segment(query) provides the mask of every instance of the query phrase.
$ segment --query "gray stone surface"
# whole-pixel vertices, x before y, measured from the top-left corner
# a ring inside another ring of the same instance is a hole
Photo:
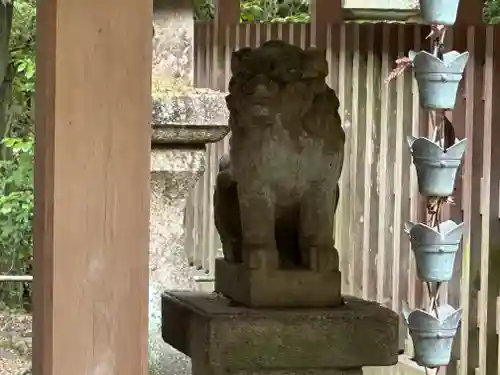
[[[346,296],[346,304],[337,308],[303,309],[255,309],[237,306],[218,294],[207,295],[190,292],[167,292],[162,297],[163,321],[162,330],[163,338],[172,345],[192,358],[193,375],[252,374],[340,374],[361,374],[360,367],[365,366],[388,366],[396,364],[398,359],[398,315],[391,310],[374,303]]]
[[[154,0],[153,33],[153,103],[151,173],[150,264],[150,310],[149,329],[150,375],[186,375],[190,373],[190,359],[172,348],[161,339],[161,325],[160,294],[167,289],[194,289],[194,282],[184,249],[184,235],[183,220],[187,193],[203,173],[205,153],[204,143],[219,141],[227,132],[227,111],[223,94],[209,90],[193,89],[193,33],[194,29],[192,5],[192,0]]]
[[[204,145],[207,141],[211,143],[221,139],[227,132],[227,126],[194,125],[188,124],[176,124],[175,126],[167,125],[153,125],[153,139],[158,145],[163,144],[173,144],[175,141],[177,145],[188,144],[195,144]]]
[[[164,290],[175,289],[193,290],[195,286],[192,271],[188,261],[184,247],[184,212],[188,193],[194,186],[205,170],[205,143],[221,139],[229,129],[220,124],[213,126],[212,132],[209,125],[205,126],[205,136],[200,138],[200,133],[195,137],[187,131],[185,141],[187,147],[181,148],[176,148],[180,140],[175,137],[175,131],[169,133],[168,139],[163,138],[153,129],[151,160],[150,244],[150,265],[149,348],[150,356],[149,371],[150,375],[161,375],[165,374],[180,375],[189,373],[189,359],[165,343],[161,337],[161,294]],[[178,128],[178,124],[166,124],[162,126],[165,131]]]
[[[150,248],[149,331],[150,375],[174,374],[179,375],[189,373],[189,359],[163,342],[160,335],[161,325],[160,297],[162,292],[167,289],[194,289],[194,283],[184,248],[184,238],[183,217],[187,193],[204,171],[205,149],[185,150],[184,151],[167,149],[160,150],[153,148],[151,158],[150,242]]]
[[[157,92],[153,98],[152,139],[155,144],[167,144],[171,143],[182,144],[203,144],[218,141],[228,133],[228,111],[226,106],[224,93],[208,90],[174,87],[162,92]]]
[[[225,93],[207,89],[197,89],[188,87],[176,86],[172,86],[164,89],[160,88],[154,93],[153,100],[153,116],[152,121],[153,125],[176,124],[194,125],[201,126],[227,125],[229,114],[226,104],[225,97]]]
[[[226,100],[230,115],[229,123],[231,131],[230,167],[219,172],[214,199],[215,222],[222,241],[225,262],[220,262],[215,274],[217,291],[238,302],[250,306],[332,306],[341,304],[338,251],[334,248],[333,229],[334,217],[339,195],[338,183],[343,163],[345,136],[338,113],[339,101],[334,91],[325,83],[328,67],[324,51],[314,49],[304,50],[281,41],[270,41],[255,49],[245,48],[234,53],[231,62],[232,75]],[[290,278],[302,288],[296,293],[285,293],[291,287]],[[228,263],[241,263],[237,277]],[[264,283],[272,280],[277,284],[270,288],[263,288]]]
[[[220,257],[215,263],[215,290],[224,295],[229,296],[235,301],[243,303],[250,301],[252,306],[267,307],[285,306],[290,307],[313,307],[336,306],[342,302],[341,293],[341,273],[337,271],[322,272],[306,269],[288,269],[270,272],[264,269],[249,269],[241,263],[231,263]]]
[[[193,41],[194,31],[193,8],[192,0],[154,0],[154,4],[153,25],[154,29],[153,44],[153,76],[159,76],[168,81],[175,81],[179,80],[188,85],[192,85],[193,79]]]

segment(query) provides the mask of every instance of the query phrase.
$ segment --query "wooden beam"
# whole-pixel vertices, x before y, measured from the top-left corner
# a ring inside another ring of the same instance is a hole
[[[339,24],[343,22],[342,0],[311,0],[311,44],[318,48],[326,48],[326,40],[327,24]]]
[[[35,205],[34,302],[34,340],[33,373],[40,375],[59,375],[66,374],[147,375],[149,190],[151,91],[151,51],[152,1],[66,0],[45,0],[37,2],[37,55]]]

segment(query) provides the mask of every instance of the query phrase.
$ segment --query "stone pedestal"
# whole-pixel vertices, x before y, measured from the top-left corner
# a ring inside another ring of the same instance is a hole
[[[247,306],[260,307],[313,307],[336,306],[342,303],[341,290],[341,275],[340,271],[317,272],[305,269],[274,270],[270,271],[263,269],[249,269],[240,263],[231,263],[222,258],[215,260],[215,290],[236,302]]]
[[[223,94],[205,91],[201,93],[194,91],[188,94],[164,96],[154,100],[153,111],[151,163],[150,250],[149,329],[150,375],[170,374],[181,375],[189,372],[189,360],[166,344],[161,338],[161,293],[166,289],[194,290],[193,268],[189,265],[184,246],[184,213],[188,194],[205,170],[205,144],[222,139],[228,133],[227,120],[220,108],[224,101]]]
[[[163,340],[192,358],[193,375],[362,375],[362,366],[388,366],[396,364],[398,360],[398,317],[396,313],[375,303],[347,297],[344,306],[331,309],[255,309],[236,306],[227,299],[216,294],[207,295],[190,292],[166,292],[162,297],[162,310],[163,314],[162,331]]]

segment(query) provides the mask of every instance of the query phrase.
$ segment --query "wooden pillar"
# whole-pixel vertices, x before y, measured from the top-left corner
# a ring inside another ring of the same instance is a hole
[[[35,195],[34,324],[34,375],[145,375],[147,370],[149,176],[150,154],[152,1],[122,0],[46,0],[37,2],[37,65]]]
[[[497,103],[500,92],[500,30],[496,27],[487,27],[485,40],[486,48],[484,91],[484,98],[483,153],[482,157],[483,167],[481,183],[481,242],[480,257],[478,318],[479,336],[479,370],[475,374],[484,375],[499,373],[499,349],[498,332],[500,320],[500,275],[498,271],[500,267],[500,170],[497,165],[500,158],[500,145],[498,141],[500,137],[500,109]]]
[[[240,0],[215,0],[215,12],[213,25],[214,29],[212,44],[212,66],[210,88],[218,90],[227,90],[223,75],[219,74],[221,68],[221,64],[224,60],[224,53],[226,45],[226,33],[230,31],[227,29],[240,23]]]
[[[456,25],[469,25],[467,26],[479,25],[483,23],[483,12],[485,0],[460,0],[459,7],[457,15]]]
[[[225,26],[237,24],[240,22],[240,4],[239,0],[215,0],[215,23],[223,29]]]
[[[342,0],[311,0],[311,44],[316,47],[321,48],[326,48],[326,36],[327,26],[329,23],[334,24],[339,24],[343,21]]]

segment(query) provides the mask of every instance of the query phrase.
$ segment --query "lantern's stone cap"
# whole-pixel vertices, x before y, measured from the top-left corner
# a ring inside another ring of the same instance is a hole
[[[229,131],[228,123],[229,113],[226,106],[224,93],[212,90],[187,88],[181,90],[177,89],[153,94],[152,131],[152,141],[153,145],[170,144],[203,145],[221,140]]]

